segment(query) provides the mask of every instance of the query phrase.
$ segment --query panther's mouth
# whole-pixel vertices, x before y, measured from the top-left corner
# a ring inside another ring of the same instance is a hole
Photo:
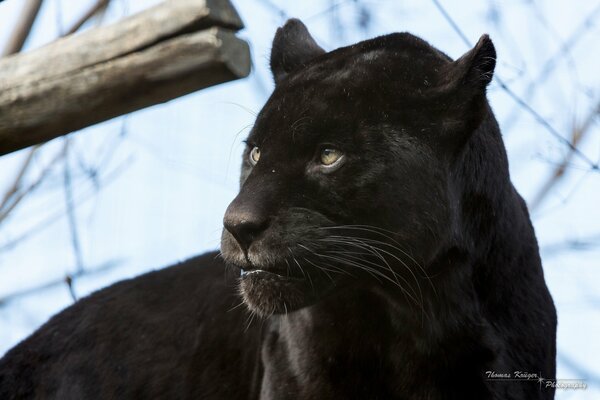
[[[268,316],[273,314],[286,313],[293,311],[315,301],[315,288],[318,288],[318,282],[312,278],[290,268],[278,266],[249,266],[240,267],[240,293],[250,310],[262,316]]]
[[[303,277],[293,275],[288,271],[281,269],[271,269],[273,268],[266,269],[254,267],[240,267],[240,278],[244,279],[244,278],[248,277],[259,278],[267,278],[283,280],[299,281],[303,280]]]
[[[241,268],[240,271],[240,276],[243,277],[244,277],[251,274],[262,273],[270,273],[270,272],[260,269],[246,270],[248,269]]]

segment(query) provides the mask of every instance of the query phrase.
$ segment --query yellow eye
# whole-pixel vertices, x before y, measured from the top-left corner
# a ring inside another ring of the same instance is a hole
[[[260,158],[260,150],[258,147],[254,147],[251,151],[249,157],[250,162],[252,165],[256,165]]]
[[[336,149],[330,148],[326,148],[321,151],[320,159],[321,163],[325,166],[332,166],[342,158],[343,154],[342,152]]]

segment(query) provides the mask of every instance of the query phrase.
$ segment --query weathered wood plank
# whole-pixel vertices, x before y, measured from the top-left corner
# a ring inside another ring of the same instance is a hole
[[[79,35],[70,36],[28,53],[12,56],[0,61],[0,154],[5,154],[135,110],[166,101],[212,85],[247,76],[251,67],[248,44],[234,36],[233,30],[242,28],[241,20],[227,0],[171,0],[112,25],[91,30]]]
[[[66,36],[32,52],[19,54],[0,60],[0,90],[20,85],[23,81],[43,79],[67,73],[134,52],[179,34],[203,29],[213,26],[219,26],[238,31],[243,25],[238,15],[229,2],[225,0],[168,0],[154,7],[124,19],[114,24],[86,31],[80,34]]]

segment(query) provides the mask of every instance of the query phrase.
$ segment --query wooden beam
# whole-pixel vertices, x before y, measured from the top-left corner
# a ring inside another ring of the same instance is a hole
[[[65,37],[37,50],[0,60],[0,155],[51,139],[102,121],[175,98],[209,86],[247,76],[250,70],[250,58],[248,44],[235,36],[234,32],[244,26],[228,0],[169,0],[157,6],[112,25]]]

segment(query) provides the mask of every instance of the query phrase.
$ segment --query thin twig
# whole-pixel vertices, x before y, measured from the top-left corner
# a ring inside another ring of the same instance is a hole
[[[70,274],[67,274],[64,279],[64,281],[67,286],[73,302],[77,302],[77,297],[76,293],[74,289],[73,282],[74,277]]]
[[[69,35],[74,33],[80,29],[83,25],[95,16],[100,13],[105,11],[109,4],[111,0],[98,0],[79,18],[65,34],[65,35]]]
[[[25,42],[29,36],[34,23],[39,13],[43,0],[27,0],[20,18],[7,43],[2,53],[2,57],[14,54],[20,52],[23,47]]]
[[[518,104],[532,116],[542,126],[553,136],[567,147],[569,148],[570,152],[577,156],[589,165],[590,169],[595,171],[599,170],[599,165],[589,158],[568,139],[564,137],[543,117],[526,102],[515,93],[498,77],[497,77],[496,81],[503,90]]]
[[[69,228],[73,253],[75,257],[76,267],[78,272],[82,272],[84,270],[84,266],[80,243],[76,217],[75,212],[75,207],[73,197],[73,191],[69,158],[69,137],[64,137],[63,158],[63,166],[64,168],[63,173],[64,183],[65,207]]]
[[[536,209],[554,186],[564,177],[574,153],[571,149],[565,156],[560,164],[556,166],[552,174],[542,186],[529,205],[530,210]],[[580,126],[574,127],[572,131],[571,148],[577,148],[586,134],[591,130],[594,120],[600,113],[600,101]]]
[[[54,166],[62,156],[62,152],[59,152],[44,168],[35,180],[24,189],[20,189],[21,185],[21,181],[17,183],[17,188],[12,195],[8,197],[6,203],[0,207],[0,225],[4,222],[9,215],[24,198],[38,188],[46,177],[47,177]]]
[[[35,294],[41,291],[53,288],[53,287],[60,286],[65,284],[65,278],[62,277],[34,287],[28,288],[10,293],[0,298],[0,306],[3,306],[10,302],[22,297],[28,296],[32,294]],[[88,276],[108,271],[117,267],[123,264],[123,260],[111,260],[102,264],[96,268],[91,268],[84,271],[74,273],[69,275],[73,279],[81,277]]]
[[[35,153],[39,147],[39,144],[31,148],[22,164],[17,173],[13,182],[10,186],[5,193],[2,201],[0,204],[0,212],[5,209],[12,196],[14,196],[19,190],[21,186],[21,183],[28,168],[33,159]]]

